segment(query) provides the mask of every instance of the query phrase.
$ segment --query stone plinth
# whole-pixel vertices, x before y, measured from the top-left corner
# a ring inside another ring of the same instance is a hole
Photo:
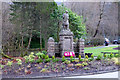
[[[51,36],[48,40],[48,47],[47,51],[49,56],[52,57],[50,56],[55,56],[55,43],[53,38]]]
[[[74,52],[73,43],[73,33],[69,30],[62,30],[59,34],[60,39],[59,37],[60,42],[59,40],[60,46],[60,52],[63,57],[64,55],[64,53],[67,52]]]

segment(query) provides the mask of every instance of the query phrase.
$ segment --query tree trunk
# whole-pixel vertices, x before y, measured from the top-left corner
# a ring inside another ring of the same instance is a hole
[[[42,34],[41,29],[41,22],[42,18],[40,16],[40,50],[42,50],[42,39],[41,32]]]
[[[95,33],[93,36],[94,37],[96,37],[97,33],[99,32],[99,28],[100,24],[103,14],[105,3],[104,1],[102,9],[100,9],[100,14],[99,19]],[[100,7],[101,7],[101,6],[100,5]]]
[[[24,38],[22,34],[22,50],[24,46],[23,47],[23,42]]]
[[[27,49],[29,49],[31,42],[32,38],[32,34],[31,32],[28,44]]]

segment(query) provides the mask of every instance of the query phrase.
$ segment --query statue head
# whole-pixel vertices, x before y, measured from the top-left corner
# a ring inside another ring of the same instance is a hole
[[[66,10],[65,13],[68,13],[68,10]]]

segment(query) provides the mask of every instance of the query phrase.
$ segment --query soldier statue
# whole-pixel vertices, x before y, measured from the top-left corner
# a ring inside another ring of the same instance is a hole
[[[68,12],[67,9],[63,15],[63,30],[69,30],[69,20],[68,22],[69,17]]]

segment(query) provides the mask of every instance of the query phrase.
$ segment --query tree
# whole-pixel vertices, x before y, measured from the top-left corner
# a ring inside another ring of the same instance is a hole
[[[40,40],[40,47],[42,47],[42,39],[43,37],[41,36],[46,36],[44,40],[48,41],[47,40],[48,36],[52,34],[48,34],[49,30],[50,32],[53,31],[54,33],[54,30],[55,32],[54,27],[51,26],[54,24],[50,25],[52,23],[49,23],[53,20],[50,20],[50,14],[56,7],[57,6],[55,2],[49,2],[51,3],[47,2],[23,2],[21,3],[13,2],[12,6],[11,4],[11,9],[12,13],[11,14],[13,17],[11,19],[12,22],[17,25],[22,25],[22,27],[18,30],[21,30],[22,31],[21,33],[25,35],[27,35],[27,36],[23,36],[26,37],[23,39],[22,37],[22,43],[23,45],[23,40],[27,40],[25,38],[27,38],[28,40],[28,36],[29,36],[29,41],[27,41],[28,43],[27,49],[28,48],[29,48],[31,44],[30,44],[34,35],[34,37],[37,36]],[[48,27],[53,27],[51,29],[50,31]],[[17,29],[19,28],[17,27],[16,27]],[[47,21],[47,25],[46,23]],[[49,24],[50,26],[48,26]],[[19,32],[21,31],[17,31]],[[21,36],[20,34],[19,36]],[[45,34],[47,35],[44,35]]]

